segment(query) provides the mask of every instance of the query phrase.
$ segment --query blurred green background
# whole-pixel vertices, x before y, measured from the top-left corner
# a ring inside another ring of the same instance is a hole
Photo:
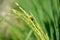
[[[0,0],[0,40],[60,40],[60,0]]]

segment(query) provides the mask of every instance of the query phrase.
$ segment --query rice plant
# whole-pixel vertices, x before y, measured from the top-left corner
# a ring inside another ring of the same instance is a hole
[[[8,12],[4,10],[5,14],[6,15],[2,15],[2,12],[0,12],[0,40],[60,40],[60,7],[59,3],[60,5],[60,0],[15,0],[15,1],[10,3],[10,5],[8,5],[10,9],[11,10],[6,9],[8,10]],[[6,4],[4,5],[7,7]]]

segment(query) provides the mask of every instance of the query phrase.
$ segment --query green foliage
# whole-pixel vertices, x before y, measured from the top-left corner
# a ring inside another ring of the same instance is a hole
[[[60,33],[59,35],[60,31],[60,20],[59,22],[60,18],[60,5],[58,4],[60,4],[59,0],[18,0],[15,2],[13,2],[11,8],[12,6],[11,11],[12,11],[10,17],[11,15],[12,19],[11,20],[13,21],[10,21],[6,19],[7,18],[5,17],[10,15],[8,14],[4,17],[3,17],[1,21],[0,19],[0,25],[2,29],[1,29],[0,30],[1,30],[0,35],[0,40],[60,40]],[[3,28],[2,28],[2,24],[5,22],[7,25],[7,26]],[[7,31],[8,29],[8,33]]]

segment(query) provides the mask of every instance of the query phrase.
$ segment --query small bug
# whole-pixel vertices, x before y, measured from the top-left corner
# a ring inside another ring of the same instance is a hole
[[[31,17],[30,15],[29,20],[33,21],[32,15]]]

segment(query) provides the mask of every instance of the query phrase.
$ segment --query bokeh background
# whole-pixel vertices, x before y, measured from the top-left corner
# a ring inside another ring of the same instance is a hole
[[[0,40],[60,40],[60,0],[0,0]]]

